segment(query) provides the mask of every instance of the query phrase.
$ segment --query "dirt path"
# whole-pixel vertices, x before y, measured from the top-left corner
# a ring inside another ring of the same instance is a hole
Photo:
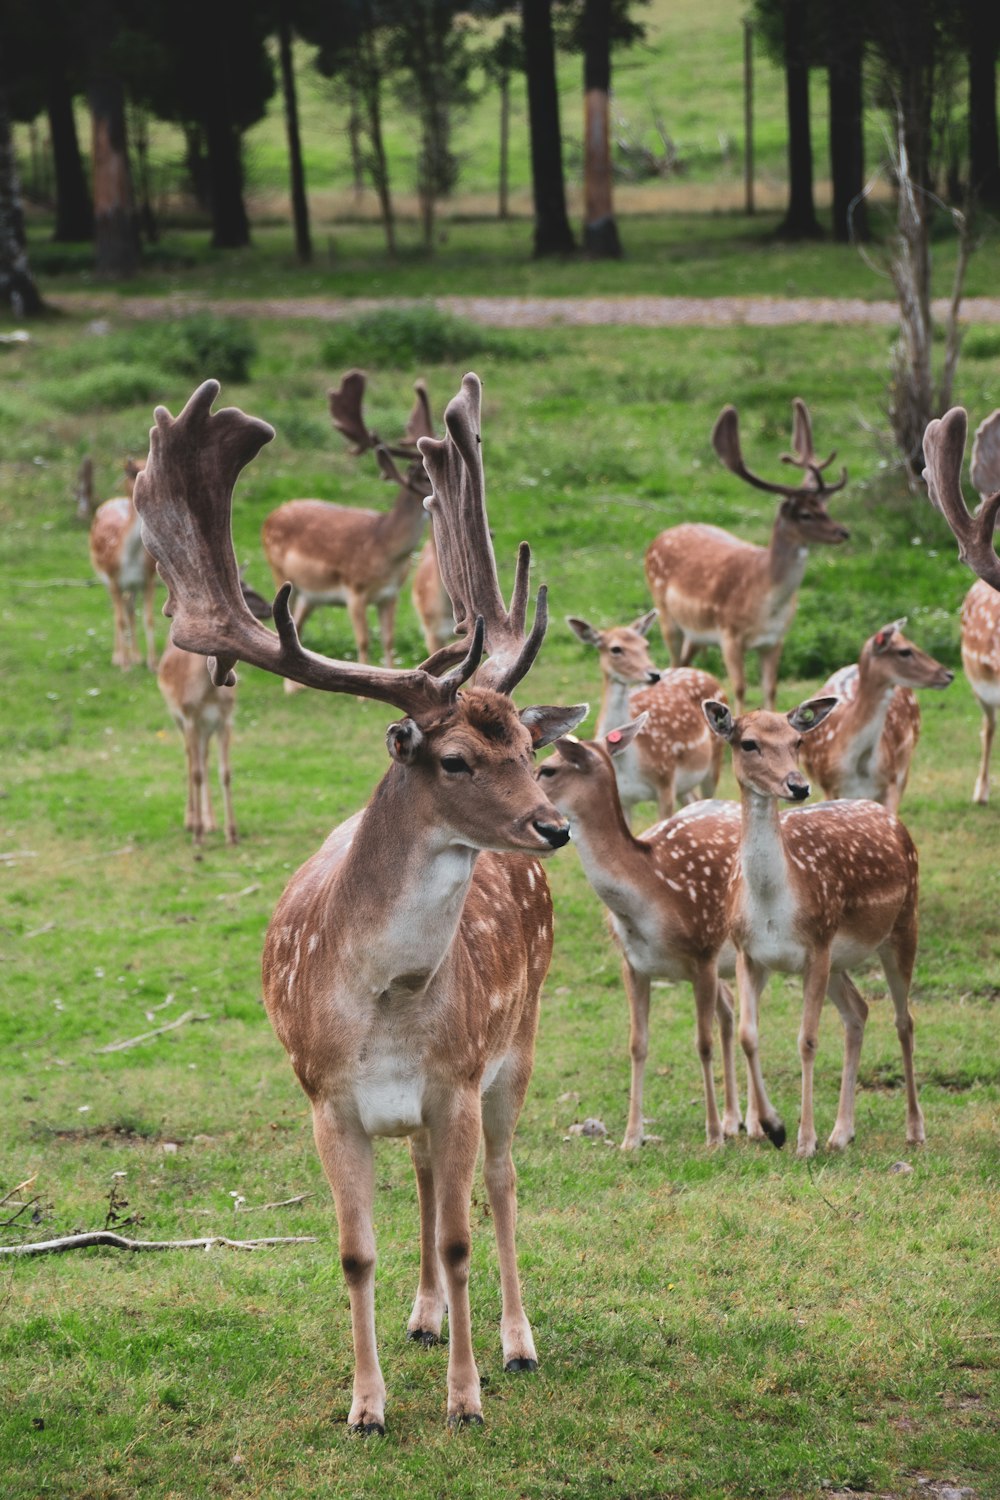
[[[327,298],[237,299],[204,298],[181,294],[164,297],[118,297],[70,293],[50,298],[51,305],[69,314],[101,316],[114,320],[170,319],[202,311],[233,316],[331,322],[384,307],[433,306],[485,325],[505,327],[587,326],[694,327],[778,326],[796,324],[892,324],[898,320],[898,305],[889,301],[867,302],[860,299],[741,297],[700,298],[647,296],[614,298],[542,297]],[[1000,298],[968,298],[961,305],[964,322],[1000,324]],[[949,308],[945,299],[933,303],[935,317],[943,321]]]

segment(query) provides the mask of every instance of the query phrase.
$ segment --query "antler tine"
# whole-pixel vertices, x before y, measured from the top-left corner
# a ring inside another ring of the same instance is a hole
[[[272,427],[230,406],[212,414],[211,406],[220,389],[217,381],[208,380],[197,389],[176,419],[162,406],[156,409],[147,467],[137,480],[135,501],[142,523],[144,544],[156,559],[169,593],[164,613],[173,618],[172,638],[180,647],[214,658],[213,677],[218,685],[234,682],[233,668],[238,659],[321,690],[353,693],[388,703],[417,718],[453,701],[459,685],[475,671],[482,653],[482,632],[476,632],[460,669],[441,680],[419,670],[406,672],[335,660],[307,651],[301,646],[287,605],[292,586],[284,584],[272,605],[277,635],[259,624],[245,604],[231,538],[232,492],[241,471],[275,435]]]
[[[970,478],[981,498],[985,499],[1000,489],[1000,407],[981,422],[975,433],[970,464]]]
[[[376,460],[382,479],[402,485],[406,483],[395,463],[392,456],[392,450],[383,444],[379,444],[375,450]]]
[[[415,455],[419,437],[434,437],[434,427],[427,387],[423,378],[419,378],[414,384],[415,398],[401,444],[410,445]]]
[[[331,415],[334,425],[347,441],[352,456],[358,456],[379,444],[378,436],[368,430],[363,420],[362,409],[367,377],[361,369],[353,369],[343,374],[339,387],[328,390],[328,398]]]
[[[926,465],[923,475],[931,501],[941,512],[958,543],[959,557],[980,577],[1000,591],[1000,561],[994,548],[993,538],[1000,509],[1000,490],[984,499],[974,515],[969,513],[961,488],[961,471],[967,435],[967,413],[963,407],[953,407],[943,418],[931,420],[925,432],[923,446]]]
[[[713,447],[719,458],[728,469],[749,484],[768,493],[780,494],[789,497],[801,493],[801,489],[764,480],[751,472],[746,466],[742,456],[739,432],[739,418],[735,407],[727,405],[717,418],[712,434]]]
[[[799,486],[791,486],[764,480],[748,469],[743,459],[740,445],[738,413],[732,405],[727,405],[720,414],[713,429],[712,442],[717,455],[728,469],[749,484],[766,492],[794,498],[807,494],[830,495],[843,488],[847,481],[847,470],[842,468],[840,480],[831,486],[825,483],[821,471],[835,458],[835,452],[823,463],[816,462],[811,450],[811,426],[807,408],[800,398],[795,398],[794,441],[798,456],[782,454],[782,461],[806,468],[808,482]]]
[[[466,633],[473,612],[484,618],[486,649],[490,658],[480,673],[480,682],[508,694],[524,676],[538,652],[548,622],[545,590],[539,590],[532,630],[526,638],[524,630],[529,584],[530,550],[526,542],[520,546],[510,610],[505,609],[497,577],[494,552],[486,512],[480,429],[481,381],[471,372],[463,378],[461,390],[450,402],[445,413],[446,439],[420,438],[418,444],[434,493],[425,503],[432,516],[439,564],[444,585],[453,603],[457,633]]]

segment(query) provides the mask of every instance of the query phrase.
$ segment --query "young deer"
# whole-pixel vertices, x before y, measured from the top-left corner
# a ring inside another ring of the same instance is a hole
[[[144,546],[138,517],[133,502],[134,483],[145,462],[129,459],[125,465],[125,496],[104,501],[94,513],[89,536],[90,557],[95,571],[108,590],[114,611],[114,641],[112,664],[127,669],[141,661],[135,638],[135,617],[136,595],[142,591],[147,668],[155,672],[157,663],[153,617],[153,603],[157,580],[155,562]]]
[[[702,645],[719,644],[733,688],[738,712],[744,711],[746,692],[745,656],[748,649],[759,651],[764,707],[774,708],[778,668],[785,638],[793,618],[810,545],[843,543],[850,533],[829,516],[826,500],[846,484],[846,471],[837,483],[829,486],[822,475],[835,455],[820,463],[815,456],[808,408],[799,397],[793,401],[793,455],[783,454],[781,459],[805,470],[802,485],[790,486],[762,480],[746,468],[741,454],[737,411],[728,405],[718,417],[712,436],[713,447],[725,466],[753,487],[783,496],[767,548],[750,544],[711,524],[691,523],[667,529],[654,540],[646,554],[647,581],[674,666],[688,666]]]
[[[656,800],[661,819],[672,815],[677,801],[686,802],[699,792],[704,797],[713,797],[721,770],[722,746],[707,730],[700,705],[705,698],[721,696],[721,686],[713,676],[695,669],[679,668],[662,674],[654,666],[645,637],[656,615],[652,610],[629,625],[599,630],[580,617],[567,616],[567,623],[580,640],[597,648],[602,674],[602,701],[595,732],[599,739],[610,728],[644,716],[643,729],[613,756],[619,794],[627,815],[638,802]]]
[[[990,761],[1000,697],[1000,568],[996,563],[992,540],[994,520],[1000,503],[1000,409],[996,410],[980,424],[975,436],[969,474],[984,504],[974,522],[967,515],[961,490],[961,467],[965,444],[964,411],[960,422],[952,422],[956,437],[961,430],[961,445],[953,444],[949,455],[934,449],[933,462],[940,471],[937,476],[938,492],[949,500],[949,511],[945,515],[960,541],[961,553],[982,576],[967,593],[961,611],[961,646],[964,671],[983,714],[980,766],[973,793],[973,801],[984,806],[989,801]],[[973,526],[981,526],[978,543],[967,546],[964,538]],[[953,411],[943,421],[951,423],[955,416]],[[958,517],[957,529],[950,517]]]
[[[826,798],[871,799],[896,814],[907,783],[911,760],[920,733],[920,710],[913,687],[947,688],[955,674],[913,644],[902,632],[905,618],[882,627],[864,644],[858,663],[840,669],[820,688],[820,695],[839,698],[839,707],[803,741],[802,760],[806,772],[819,783]]]
[[[356,1364],[349,1425],[356,1432],[384,1431],[385,1387],[377,1356],[374,1317],[374,1137],[409,1135],[420,1200],[420,1277],[408,1329],[414,1340],[436,1343],[446,1307],[449,1319],[448,1424],[481,1422],[480,1381],[472,1353],[469,1301],[470,1194],[481,1135],[485,1138],[485,1178],[496,1231],[501,1278],[503,1358],[508,1371],[534,1369],[538,1357],[521,1301],[514,1244],[516,1202],[511,1140],[531,1073],[539,999],[552,945],[552,906],[539,858],[566,843],[569,826],[535,783],[531,752],[577,725],[587,708],[515,708],[509,695],[537,654],[547,621],[544,590],[539,590],[534,627],[526,634],[529,548],[521,544],[510,610],[502,603],[486,517],[481,453],[479,380],[468,374],[446,413],[447,439],[423,441],[441,565],[466,643],[463,660],[445,676],[334,661],[301,648],[283,586],[274,601],[275,635],[253,619],[240,597],[230,537],[231,494],[238,475],[274,431],[232,407],[210,414],[218,383],[206,381],[176,420],[158,407],[148,468],[137,496],[148,539],[168,583],[174,637],[184,648],[215,654],[214,681],[227,682],[237,658],[323,690],[361,695],[396,706],[403,716],[386,731],[391,765],[365,810],[338,827],[289,883],[268,929],[263,960],[264,996],[269,1015],[312,1106],[315,1140],[337,1204],[341,1261],[349,1292]]]
[[[277,586],[289,581],[293,591],[292,617],[299,632],[317,604],[343,604],[348,611],[361,664],[369,662],[368,607],[374,605],[377,610],[385,664],[392,667],[395,614],[399,594],[427,520],[423,502],[430,485],[415,441],[429,425],[425,389],[418,384],[416,404],[401,445],[386,446],[365,426],[361,410],[366,377],[359,371],[350,371],[328,396],[334,425],[354,442],[356,453],[374,447],[383,477],[398,484],[394,506],[385,513],[313,499],[291,500],[267,516],[262,531],[263,549]],[[405,475],[396,469],[393,456],[410,457]]]
[[[184,739],[188,775],[185,829],[191,832],[194,847],[201,848],[205,831],[213,831],[216,826],[211,804],[208,774],[208,743],[214,733],[218,738],[219,771],[224,803],[226,840],[231,846],[238,841],[232,803],[229,751],[236,692],[235,685],[215,685],[205,657],[168,642],[158,666],[158,684],[168,710]],[[258,594],[241,581],[243,600],[257,620],[271,618],[271,606]]]
[[[621,1150],[636,1150],[643,1142],[643,1087],[648,1048],[651,980],[690,981],[694,990],[697,1018],[697,1048],[703,1071],[708,1145],[716,1145],[737,1134],[741,1123],[734,1059],[732,997],[718,971],[734,972],[734,950],[727,940],[725,890],[739,839],[739,810],[734,803],[701,801],[634,838],[624,814],[616,780],[616,762],[643,731],[644,714],[592,743],[564,737],[556,741],[555,752],[536,772],[547,798],[567,817],[586,877],[607,908],[611,932],[622,953],[624,983],[630,1010],[631,1081],[628,1120]],[[725,1114],[719,1119],[713,1076],[712,1034],[714,1013],[718,1015],[723,1055]]]
[[[856,1078],[868,1008],[846,972],[877,953],[893,999],[906,1085],[908,1143],[923,1143],[925,1131],[913,1073],[913,1024],[907,1003],[916,950],[918,865],[916,849],[902,823],[873,801],[835,801],[779,816],[778,800],[800,802],[809,795],[810,786],[797,767],[802,737],[818,727],[839,701],[828,697],[811,700],[785,715],[759,710],[734,719],[726,705],[709,701],[703,707],[712,730],[731,745],[734,771],[741,791],[741,833],[727,892],[728,925],[737,950],[740,1038],[748,1063],[747,1129],[750,1135],[765,1133],[778,1144],[785,1140],[785,1127],[768,1099],[759,1062],[758,1017],[760,996],[771,971],[802,974],[804,1007],[798,1042],[803,1076],[798,1154],[811,1157],[817,1144],[813,1113],[813,1071],[824,994],[836,1005],[845,1028],[845,1050],[838,1113],[827,1147],[841,1150],[853,1139]]]

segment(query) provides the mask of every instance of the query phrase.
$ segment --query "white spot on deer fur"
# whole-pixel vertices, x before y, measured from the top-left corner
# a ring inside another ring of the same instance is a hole
[[[527,878],[530,889],[534,890],[536,883],[536,878],[534,869],[530,864],[527,869]]]
[[[310,954],[314,952],[319,943],[319,936],[317,932],[310,935],[308,943],[308,951]]]

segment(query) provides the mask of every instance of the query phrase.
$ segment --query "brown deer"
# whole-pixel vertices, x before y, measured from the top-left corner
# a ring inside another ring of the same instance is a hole
[[[980,766],[973,793],[973,802],[983,805],[989,803],[990,763],[1000,696],[1000,568],[993,546],[993,531],[1000,504],[1000,409],[995,410],[976,430],[969,475],[983,502],[975,518],[968,516],[961,488],[961,467],[965,449],[966,421],[964,410],[956,408],[938,424],[931,423],[924,441],[929,466],[925,473],[932,499],[941,507],[960,544],[960,554],[980,576],[966,596],[961,611],[961,644],[963,668],[983,715]]]
[[[739,808],[733,803],[702,801],[635,837],[629,828],[617,786],[615,762],[643,732],[644,714],[590,743],[567,736],[556,741],[555,752],[536,772],[547,797],[567,817],[586,877],[607,908],[611,933],[622,953],[624,983],[630,1010],[631,1085],[627,1125],[621,1150],[635,1150],[643,1143],[643,1088],[649,1041],[651,980],[690,981],[694,990],[697,1018],[697,1046],[703,1072],[708,1145],[718,1145],[738,1132],[741,1124],[734,1058],[732,995],[719,977],[720,967],[734,973],[734,949],[727,941],[725,890],[739,839]],[[713,1017],[718,1014],[723,1056],[725,1111],[720,1121],[713,1078]]]
[[[373,605],[377,610],[385,664],[392,667],[396,602],[426,522],[424,503],[430,485],[415,441],[430,425],[425,388],[419,382],[414,410],[401,445],[385,445],[366,426],[361,412],[366,379],[362,371],[350,371],[328,396],[334,424],[353,444],[353,453],[375,449],[383,477],[397,484],[396,500],[387,513],[311,499],[286,501],[266,518],[262,531],[263,548],[277,586],[289,581],[293,591],[292,617],[299,632],[317,604],[342,604],[348,609],[360,662],[369,662],[368,608]],[[396,469],[395,456],[410,458],[405,474]]]
[[[147,668],[156,671],[157,659],[153,621],[153,602],[157,582],[155,562],[143,545],[140,526],[133,501],[134,482],[146,462],[129,459],[125,465],[125,496],[106,500],[94,512],[89,538],[90,556],[95,572],[108,589],[114,612],[114,643],[111,664],[127,669],[141,661],[135,638],[135,617],[136,595],[142,591]]]
[[[816,781],[827,798],[869,799],[884,804],[892,814],[898,812],[920,731],[920,709],[913,687],[944,688],[954,680],[954,673],[919,648],[902,633],[905,618],[882,627],[864,645],[858,663],[836,671],[821,688],[819,696],[839,698],[839,707],[803,740],[802,759],[805,771]]]
[[[432,486],[439,558],[465,642],[463,659],[443,676],[334,661],[301,648],[284,586],[273,601],[276,635],[254,620],[243,604],[230,537],[231,494],[240,471],[273,435],[273,428],[232,408],[210,414],[219,384],[206,381],[176,420],[158,407],[149,463],[137,496],[148,540],[168,584],[174,639],[185,648],[215,654],[214,681],[226,682],[238,658],[326,691],[360,694],[395,706],[403,714],[386,732],[391,765],[366,808],[338,828],[289,883],[268,929],[263,960],[264,995],[269,1015],[312,1106],[315,1140],[336,1201],[342,1266],[349,1292],[356,1364],[349,1425],[356,1432],[383,1432],[386,1391],[375,1347],[374,1137],[409,1135],[420,1200],[420,1276],[408,1336],[425,1344],[437,1342],[445,1309],[449,1316],[448,1424],[481,1423],[480,1383],[472,1351],[469,1301],[470,1195],[481,1133],[485,1140],[485,1178],[496,1230],[502,1294],[501,1335],[506,1370],[534,1369],[538,1358],[521,1301],[514,1244],[516,1201],[511,1139],[531,1073],[539,996],[551,953],[553,909],[539,858],[566,844],[569,826],[535,783],[531,752],[574,727],[587,708],[515,708],[509,695],[537,655],[547,618],[544,590],[539,591],[533,628],[525,632],[530,549],[521,545],[510,609],[502,602],[486,518],[480,432],[480,382],[469,374],[446,411],[447,438],[420,443]]]
[[[713,797],[721,770],[723,745],[707,729],[701,709],[702,700],[721,696],[720,683],[708,673],[681,667],[662,674],[653,665],[646,638],[656,614],[652,610],[629,625],[599,630],[577,616],[567,617],[567,623],[580,640],[597,648],[603,679],[602,701],[595,732],[599,739],[610,728],[644,716],[643,727],[613,756],[618,792],[627,816],[637,803],[655,799],[661,819],[671,815],[678,800],[684,802],[697,795]]]
[[[804,470],[803,483],[796,487],[765,481],[747,469],[741,453],[737,410],[730,405],[722,410],[712,433],[713,447],[725,466],[753,487],[783,496],[767,548],[746,543],[720,528],[697,522],[666,529],[653,541],[646,554],[647,581],[674,666],[689,666],[700,646],[720,645],[739,713],[744,710],[746,693],[745,657],[748,650],[758,650],[765,708],[774,708],[778,671],[784,640],[793,619],[810,545],[843,543],[850,533],[828,515],[827,499],[846,484],[846,470],[837,483],[828,486],[823,473],[836,454],[820,462],[815,455],[809,410],[799,397],[793,401],[793,454],[781,454],[782,460]]]
[[[218,738],[219,772],[224,804],[226,841],[231,846],[238,841],[232,803],[229,750],[236,693],[235,685],[215,685],[205,657],[168,642],[159,662],[158,684],[168,710],[184,739],[188,774],[185,828],[191,833],[194,846],[200,849],[206,831],[214,831],[216,825],[211,804],[207,764],[209,739],[216,734]],[[243,599],[257,620],[271,618],[271,605],[241,580]]]
[[[845,1047],[838,1113],[827,1147],[841,1150],[853,1139],[856,1078],[868,1008],[846,972],[877,953],[892,996],[903,1061],[907,1102],[907,1142],[921,1144],[925,1134],[913,1071],[913,1021],[907,1004],[916,950],[918,867],[917,852],[904,826],[885,808],[871,801],[833,801],[779,816],[778,801],[803,802],[811,788],[797,766],[803,736],[818,728],[839,700],[824,696],[808,701],[786,715],[761,710],[734,718],[725,704],[708,701],[703,707],[712,730],[730,744],[741,797],[741,832],[727,892],[727,921],[737,952],[740,1039],[748,1062],[747,1130],[783,1143],[786,1129],[766,1094],[759,1058],[758,1019],[760,997],[771,971],[803,975],[803,1015],[798,1039],[803,1082],[798,1154],[811,1157],[817,1146],[813,1109],[813,1075],[823,997],[829,994],[845,1027]]]
[[[441,576],[432,528],[421,552],[414,572],[411,593],[412,602],[421,624],[428,652],[432,654],[443,648],[455,637],[455,627],[453,607]]]

